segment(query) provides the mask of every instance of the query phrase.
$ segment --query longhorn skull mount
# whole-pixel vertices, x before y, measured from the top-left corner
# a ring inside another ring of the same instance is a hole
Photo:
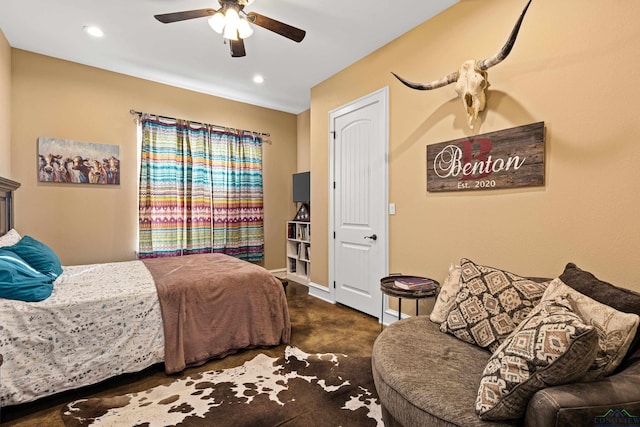
[[[405,85],[413,89],[420,90],[429,90],[439,88],[455,82],[455,90],[460,97],[464,105],[467,115],[467,122],[470,128],[473,128],[480,112],[484,110],[486,103],[486,90],[489,86],[487,75],[487,70],[491,67],[500,63],[508,56],[512,49],[518,34],[521,25],[528,8],[532,0],[529,0],[514,27],[505,45],[492,57],[482,60],[468,60],[463,63],[458,70],[438,80],[435,80],[429,83],[414,83],[406,80],[392,72],[393,75]]]

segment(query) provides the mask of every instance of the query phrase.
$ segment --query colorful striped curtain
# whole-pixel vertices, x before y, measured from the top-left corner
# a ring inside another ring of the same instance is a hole
[[[245,132],[240,134],[236,133],[213,131],[212,135],[213,171],[214,250],[248,260],[262,260],[264,247],[263,214],[262,144],[262,139]]]
[[[227,254],[250,261],[261,261],[264,255],[262,155],[262,138],[252,133],[232,130],[218,131],[207,125],[196,125],[183,121],[169,121],[144,114],[141,118],[142,137],[139,215],[139,258],[145,258],[215,252]]]

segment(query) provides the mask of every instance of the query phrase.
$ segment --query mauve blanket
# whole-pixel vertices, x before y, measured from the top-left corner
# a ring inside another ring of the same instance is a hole
[[[222,254],[200,254],[179,257],[148,259],[142,261],[153,276],[158,293],[163,321],[165,341],[165,372],[170,373],[179,372],[188,366],[199,365],[214,357],[222,357],[241,349],[262,346],[271,346],[290,342],[291,327],[286,299],[281,282],[265,269],[257,265]]]

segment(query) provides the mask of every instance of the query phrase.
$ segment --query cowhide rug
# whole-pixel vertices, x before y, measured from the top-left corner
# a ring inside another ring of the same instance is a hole
[[[350,426],[383,426],[380,407],[373,382],[369,357],[351,357],[341,354],[308,354],[295,347],[288,346],[283,356],[276,358],[261,354],[239,367],[205,372],[144,391],[110,398],[93,398],[74,401],[64,407],[61,414],[66,426],[193,426]]]

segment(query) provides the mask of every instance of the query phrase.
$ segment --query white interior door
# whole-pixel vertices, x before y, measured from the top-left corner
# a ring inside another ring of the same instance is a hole
[[[338,109],[330,113],[332,181],[331,210],[333,231],[330,235],[331,264],[330,269],[337,302],[379,318],[381,313],[380,279],[388,274],[388,223],[387,219],[388,193],[388,89],[384,88]]]

